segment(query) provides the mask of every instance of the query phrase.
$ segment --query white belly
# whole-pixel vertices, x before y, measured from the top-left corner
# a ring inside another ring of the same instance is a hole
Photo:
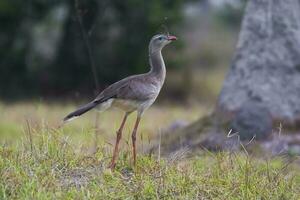
[[[114,99],[112,103],[112,107],[115,107],[125,111],[126,112],[132,112],[136,110],[138,110],[141,105],[141,102],[129,100]]]
[[[100,111],[104,111],[111,107],[117,108],[129,113],[137,110],[137,111],[141,113],[152,105],[156,98],[145,101],[141,101],[129,100],[115,99],[111,99],[97,106],[97,109]]]
[[[152,99],[147,101],[142,101],[124,100],[116,99],[112,101],[112,106],[120,109],[126,112],[130,112],[129,113],[137,110],[138,112],[142,113],[152,105],[155,100],[156,99]]]

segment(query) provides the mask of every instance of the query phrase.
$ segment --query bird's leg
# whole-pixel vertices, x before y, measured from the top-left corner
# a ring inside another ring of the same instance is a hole
[[[133,156],[134,166],[136,166],[136,134],[138,127],[141,117],[138,115],[136,120],[134,128],[132,134],[132,146]]]
[[[122,134],[123,128],[127,119],[128,113],[126,113],[120,126],[120,127],[117,132],[117,136],[115,145],[113,155],[110,166],[109,167],[109,168],[114,169],[115,165],[115,162],[118,155],[118,148],[120,140],[122,136]]]

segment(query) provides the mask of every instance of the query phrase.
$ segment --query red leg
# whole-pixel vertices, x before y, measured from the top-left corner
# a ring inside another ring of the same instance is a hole
[[[117,136],[115,145],[113,155],[110,166],[109,167],[109,168],[114,169],[115,165],[115,162],[118,155],[118,148],[120,140],[121,140],[123,128],[127,119],[128,113],[126,113],[120,126],[119,130],[117,132]]]
[[[132,143],[133,147],[132,151],[133,149],[133,154],[134,166],[136,166],[136,134],[140,120],[140,116],[138,116],[135,123],[134,129],[132,133]]]

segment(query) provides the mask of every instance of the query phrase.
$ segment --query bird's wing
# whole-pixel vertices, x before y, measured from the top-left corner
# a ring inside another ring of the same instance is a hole
[[[143,75],[134,75],[121,80],[111,85],[105,89],[98,95],[94,101],[94,102],[99,103],[101,103],[108,100],[108,99],[115,98],[122,99],[135,100],[139,100],[141,101],[146,100],[153,97],[153,96],[157,94],[156,92],[156,88],[149,83],[150,82],[145,81],[145,76]]]
[[[107,101],[108,99],[115,98],[117,95],[119,90],[124,87],[128,84],[128,80],[127,82],[126,79],[123,79],[119,81],[115,83],[114,83],[103,90],[94,100],[94,102],[99,103],[101,103]]]
[[[145,101],[156,97],[159,91],[157,91],[157,86],[148,81],[145,80],[144,77],[140,77],[142,78],[134,79],[130,80],[130,81],[127,85],[120,89],[117,95],[117,98],[120,99],[124,99],[140,101]]]

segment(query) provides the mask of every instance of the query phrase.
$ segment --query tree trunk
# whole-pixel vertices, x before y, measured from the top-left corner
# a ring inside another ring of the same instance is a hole
[[[231,123],[232,127],[242,132],[257,132],[262,138],[271,132],[272,125],[277,127],[279,124],[273,122],[280,122],[291,125],[297,125],[300,121],[300,0],[252,0],[247,3],[246,12],[243,21],[236,52],[229,73],[226,78],[218,101],[218,110],[217,114],[227,121]]]
[[[257,139],[267,139],[275,125],[280,126],[279,122],[285,126],[290,125],[294,126],[300,123],[300,0],[252,0],[248,1],[236,50],[229,72],[224,82],[222,90],[219,96],[215,113],[212,115],[199,120],[185,128],[174,132],[166,136],[162,143],[162,147],[168,152],[183,146],[209,146],[222,146],[227,142],[226,133],[231,129],[239,134],[241,139],[250,139],[255,135]],[[217,143],[206,145],[207,141],[217,141]],[[221,132],[225,134],[217,134]]]

